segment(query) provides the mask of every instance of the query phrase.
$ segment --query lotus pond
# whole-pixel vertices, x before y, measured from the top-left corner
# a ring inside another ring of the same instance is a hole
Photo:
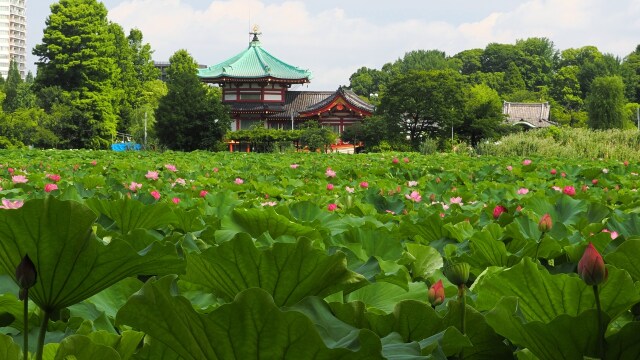
[[[620,161],[470,157],[447,154],[426,157],[413,154],[328,155],[318,154],[171,153],[68,151],[1,151],[0,158],[0,358],[4,359],[168,359],[531,359],[640,359],[640,164]]]

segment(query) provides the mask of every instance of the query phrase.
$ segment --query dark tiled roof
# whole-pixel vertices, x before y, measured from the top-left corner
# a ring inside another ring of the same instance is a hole
[[[237,112],[253,112],[257,113],[272,112],[283,112],[285,107],[281,104],[275,103],[264,103],[242,102],[235,102],[230,104],[232,111]]]
[[[310,106],[303,111],[311,111],[318,110],[324,107],[329,104],[337,98],[341,96],[351,105],[366,112],[373,113],[375,108],[372,104],[367,103],[360,98],[352,91],[341,86],[338,90],[324,100]]]
[[[286,94],[283,112],[269,116],[273,119],[277,118],[290,119],[293,114],[294,118],[299,113],[312,106],[330,97],[335,92],[327,91],[287,91]]]
[[[550,121],[549,122],[550,106],[548,102],[542,103],[526,103],[506,102],[503,103],[503,114],[507,115],[507,122],[511,124],[523,124],[525,123],[533,127],[546,127],[554,125],[556,124]]]

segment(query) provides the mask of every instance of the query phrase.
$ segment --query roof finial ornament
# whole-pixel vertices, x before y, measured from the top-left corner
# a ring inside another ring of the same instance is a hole
[[[263,33],[259,32],[259,27],[256,23],[251,30],[253,31],[248,34],[253,35],[252,42],[257,42],[259,41],[258,36],[262,34]]]

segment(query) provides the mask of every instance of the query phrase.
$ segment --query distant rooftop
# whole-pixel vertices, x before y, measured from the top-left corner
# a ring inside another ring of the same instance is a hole
[[[550,106],[548,102],[542,103],[525,103],[511,102],[503,101],[503,114],[507,115],[507,123],[514,125],[523,125],[535,128],[540,127],[548,127],[556,124],[549,120],[550,110]]]

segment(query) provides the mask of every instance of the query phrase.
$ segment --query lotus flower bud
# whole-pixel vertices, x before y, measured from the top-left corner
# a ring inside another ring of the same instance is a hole
[[[21,289],[19,294],[20,300],[24,300],[26,297],[25,290],[35,285],[37,278],[37,272],[34,264],[31,260],[26,254],[18,265],[16,269],[16,280],[18,284]]]
[[[429,288],[428,293],[428,300],[431,304],[431,305],[435,306],[439,305],[443,303],[445,298],[445,293],[444,288],[442,282],[442,280],[439,280]]]
[[[587,285],[598,285],[606,281],[608,275],[608,271],[606,268],[602,257],[590,241],[578,265],[578,275],[584,280]]]
[[[501,205],[498,205],[494,208],[493,213],[493,217],[494,219],[498,219],[501,214],[505,212],[507,212],[507,208]]]
[[[544,232],[542,233],[550,231],[553,225],[553,221],[548,213],[547,213],[543,215],[538,224],[538,227],[539,231]]]
[[[444,270],[444,274],[449,281],[455,285],[458,286],[465,284],[468,280],[469,276],[470,266],[468,263],[456,263],[445,267]]]

